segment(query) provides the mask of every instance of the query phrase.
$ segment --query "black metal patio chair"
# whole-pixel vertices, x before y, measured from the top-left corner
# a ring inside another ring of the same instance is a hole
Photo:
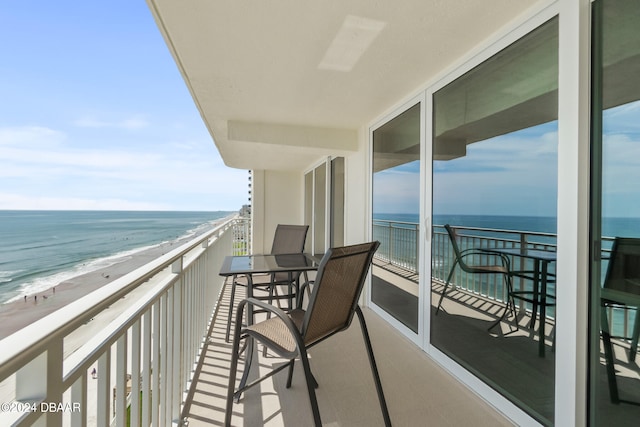
[[[291,276],[287,273],[276,273],[272,274],[256,274],[252,275],[253,290],[259,290],[268,292],[268,296],[256,298],[261,299],[266,299],[271,303],[275,298],[279,301],[284,298],[291,300],[294,296],[291,289],[292,283],[299,280],[299,273]],[[309,225],[290,225],[280,224],[277,225],[270,254],[274,255],[302,253],[304,248]],[[228,317],[225,340],[229,341],[235,296],[237,286],[248,286],[248,281],[246,277],[242,276],[233,276],[231,284],[231,292],[229,306],[230,307]],[[289,286],[289,293],[282,295],[277,295],[277,286],[284,285]]]
[[[308,349],[339,332],[348,329],[355,313],[359,319],[385,425],[390,427],[391,423],[363,313],[359,307],[358,302],[373,255],[379,245],[379,241],[362,244],[330,249],[322,259],[306,310],[299,307],[287,313],[276,307],[255,299],[245,299],[239,304],[236,316],[236,325],[233,342],[226,410],[225,426],[230,426],[234,398],[238,400],[244,391],[289,366],[287,389],[291,386],[295,358],[299,357],[303,368],[315,426],[322,426],[315,390],[318,384],[312,375],[307,354]],[[280,366],[261,378],[247,385],[246,380],[253,356],[252,344],[254,340],[266,345],[272,352],[291,361]],[[250,305],[270,311],[274,316],[263,321],[249,326],[242,326],[243,311]],[[243,376],[236,390],[236,374],[241,340],[249,340]]]
[[[436,311],[436,316],[440,310],[444,297],[454,275],[457,266],[467,273],[472,274],[499,274],[503,276],[507,292],[507,304],[501,317],[489,327],[489,331],[504,319],[510,310],[515,316],[515,305],[512,295],[512,287],[510,273],[510,263],[509,259],[506,255],[488,252],[474,248],[460,250],[457,241],[456,230],[447,223],[444,227],[448,234],[455,257],[454,261],[440,296]],[[468,263],[464,260],[469,258],[472,262],[479,258],[481,261],[494,260],[499,262],[493,264],[485,263]]]

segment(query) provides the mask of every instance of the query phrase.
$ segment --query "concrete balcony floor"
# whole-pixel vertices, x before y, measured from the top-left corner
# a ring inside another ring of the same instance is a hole
[[[393,425],[398,426],[414,426],[418,425],[445,426],[473,425],[477,427],[513,425],[508,420],[449,374],[413,344],[369,309],[364,310]],[[354,318],[352,326],[346,331],[328,339],[309,350],[312,371],[319,383],[317,394],[323,426],[382,426],[383,422],[358,321]],[[292,387],[286,390],[286,369],[245,393],[239,403],[233,405],[232,426],[312,426],[312,417],[302,370],[298,361]],[[230,290],[228,286],[223,292],[223,296],[206,352],[204,364],[196,379],[196,391],[188,406],[189,427],[223,425],[232,344],[224,342]],[[262,374],[271,368],[285,361],[269,354],[264,357],[260,346],[258,363],[254,360],[251,376],[255,378],[258,368]],[[239,368],[243,368],[242,359]]]

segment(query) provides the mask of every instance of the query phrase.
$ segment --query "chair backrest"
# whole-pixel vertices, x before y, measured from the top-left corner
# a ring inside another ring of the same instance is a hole
[[[333,334],[349,327],[357,306],[373,256],[380,244],[378,241],[373,242],[329,249],[321,261],[302,327],[302,334],[306,345],[311,345]]]
[[[303,252],[305,244],[307,233],[309,226],[307,225],[287,225],[279,224],[276,229],[272,245],[271,254],[275,255],[278,254],[286,254],[299,253]]]
[[[640,295],[640,238],[626,238],[616,237],[613,244],[603,287],[609,289],[635,295]]]
[[[450,240],[451,246],[454,252],[456,259],[464,271],[470,268],[465,264],[461,255],[461,252],[457,243],[455,229],[448,224],[444,225],[444,227],[448,234]]]

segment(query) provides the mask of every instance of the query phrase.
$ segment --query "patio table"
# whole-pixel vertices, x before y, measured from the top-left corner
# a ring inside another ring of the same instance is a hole
[[[291,288],[293,280],[293,274],[317,270],[320,262],[319,258],[309,254],[303,253],[297,253],[295,254],[261,255],[237,256],[227,256],[224,260],[219,274],[226,277],[230,276],[245,275],[247,278],[247,297],[253,297],[253,284],[252,275],[259,274],[287,273],[290,285],[289,294],[294,295]],[[296,282],[296,292],[300,284]]]
[[[486,248],[482,250],[491,253],[496,253],[530,259],[534,261],[534,267],[533,276],[529,276],[517,271],[509,272],[513,276],[522,277],[533,281],[533,295],[532,318],[530,323],[530,327],[534,327],[536,318],[538,302],[540,300],[540,323],[539,356],[544,358],[545,352],[545,338],[547,289],[548,281],[548,267],[550,263],[557,261],[557,252],[536,249],[522,248]]]

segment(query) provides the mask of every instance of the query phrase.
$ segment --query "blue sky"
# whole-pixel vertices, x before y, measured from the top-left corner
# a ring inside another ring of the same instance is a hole
[[[116,209],[149,210],[236,210],[247,202],[247,172],[225,167],[144,0],[119,0],[107,2],[23,0],[2,2],[0,6],[0,38],[2,45],[0,70],[0,209]]]
[[[451,160],[433,162],[433,211],[435,215],[456,214],[534,216],[555,216],[557,208],[557,122],[552,122],[467,145],[467,156]],[[419,213],[419,161],[414,162],[377,173],[373,183],[375,191],[373,209],[377,213]]]
[[[557,156],[557,121],[548,123],[468,145],[466,156],[454,160],[434,162],[434,214],[457,214],[470,211],[477,215],[550,216],[555,216],[557,209],[557,179],[558,175]]]
[[[453,160],[434,162],[433,193],[433,209],[435,215],[470,213],[477,215],[554,216],[557,210],[557,183],[558,177],[557,154],[558,138],[556,121],[467,145],[467,155]],[[640,217],[640,100],[605,110],[603,117],[603,184],[602,209],[604,217]],[[378,172],[373,182],[375,191],[373,207],[375,213],[419,213],[419,161]]]

